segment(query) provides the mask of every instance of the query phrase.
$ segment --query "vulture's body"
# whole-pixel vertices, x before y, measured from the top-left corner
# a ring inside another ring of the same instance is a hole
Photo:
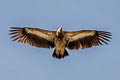
[[[26,43],[33,46],[41,48],[55,48],[53,55],[53,57],[54,57],[59,59],[64,58],[64,57],[69,55],[66,49],[67,48],[71,50],[76,49],[82,49],[89,48],[93,46],[103,45],[103,43],[108,44],[107,42],[110,41],[111,37],[112,36],[110,32],[103,31],[89,30],[72,31],[72,32],[63,31],[61,27],[56,31],[50,31],[36,28],[32,28],[24,27],[25,28],[12,27],[10,31],[10,35],[12,35],[13,41],[17,41],[22,43]]]

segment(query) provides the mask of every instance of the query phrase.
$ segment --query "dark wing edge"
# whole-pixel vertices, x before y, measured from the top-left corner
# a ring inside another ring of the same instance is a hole
[[[18,41],[16,42],[26,43],[32,46],[43,48],[54,48],[55,45],[54,44],[51,39],[48,39],[51,38],[50,35],[46,34],[44,34],[48,32],[45,32],[45,30],[42,31],[42,30],[35,28],[29,28],[25,27],[23,28],[15,27],[11,27],[11,29],[9,35],[11,35],[12,41]],[[36,30],[41,33],[42,33],[42,35],[38,34],[40,35],[36,34],[32,34],[35,33],[35,30]],[[43,37],[44,36],[48,36],[48,38]],[[34,30],[34,32],[32,32],[33,30]],[[50,31],[48,31],[49,34]]]
[[[91,46],[96,46],[103,45],[103,43],[108,44],[108,41],[109,43],[111,38],[112,40],[111,35],[112,37],[112,33],[104,31],[95,31],[95,33],[93,35],[85,36],[81,38],[79,38],[75,40],[69,42],[67,46],[67,48],[72,50],[73,49],[81,49],[79,48],[83,49],[93,47]],[[79,34],[79,33],[78,32],[78,34]]]

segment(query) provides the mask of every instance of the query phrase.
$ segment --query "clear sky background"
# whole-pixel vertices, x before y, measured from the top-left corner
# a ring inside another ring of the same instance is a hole
[[[120,26],[120,0],[0,0],[0,80],[120,80],[120,30],[119,32]],[[9,35],[9,30],[11,26],[24,27],[34,27],[51,30],[56,30],[59,26],[63,26],[63,29],[68,31],[73,30],[87,29],[102,30],[108,31],[112,32],[112,38],[111,42],[107,45],[97,47],[93,47],[88,49],[82,50],[68,50],[70,56],[64,59],[59,60],[54,58],[52,58],[52,54],[54,50],[55,49],[42,49],[33,47],[28,45],[15,42],[12,42]]]

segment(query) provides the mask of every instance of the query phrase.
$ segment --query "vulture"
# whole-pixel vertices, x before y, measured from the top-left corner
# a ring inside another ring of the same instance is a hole
[[[28,44],[32,46],[34,46],[40,48],[55,48],[52,57],[60,59],[70,55],[68,53],[66,49],[66,48],[72,50],[84,49],[89,48],[93,46],[97,46],[105,44],[108,44],[108,41],[109,43],[112,35],[110,32],[105,31],[89,30],[70,31],[63,31],[62,27],[61,27],[56,31],[45,30],[37,28],[23,27],[24,28],[18,27],[11,27],[10,32],[10,36],[11,34],[12,41],[15,41]]]

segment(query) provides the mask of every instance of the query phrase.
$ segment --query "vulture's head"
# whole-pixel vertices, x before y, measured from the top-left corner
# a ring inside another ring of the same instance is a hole
[[[63,35],[62,27],[59,27],[59,28],[56,33],[57,36],[59,37]]]

